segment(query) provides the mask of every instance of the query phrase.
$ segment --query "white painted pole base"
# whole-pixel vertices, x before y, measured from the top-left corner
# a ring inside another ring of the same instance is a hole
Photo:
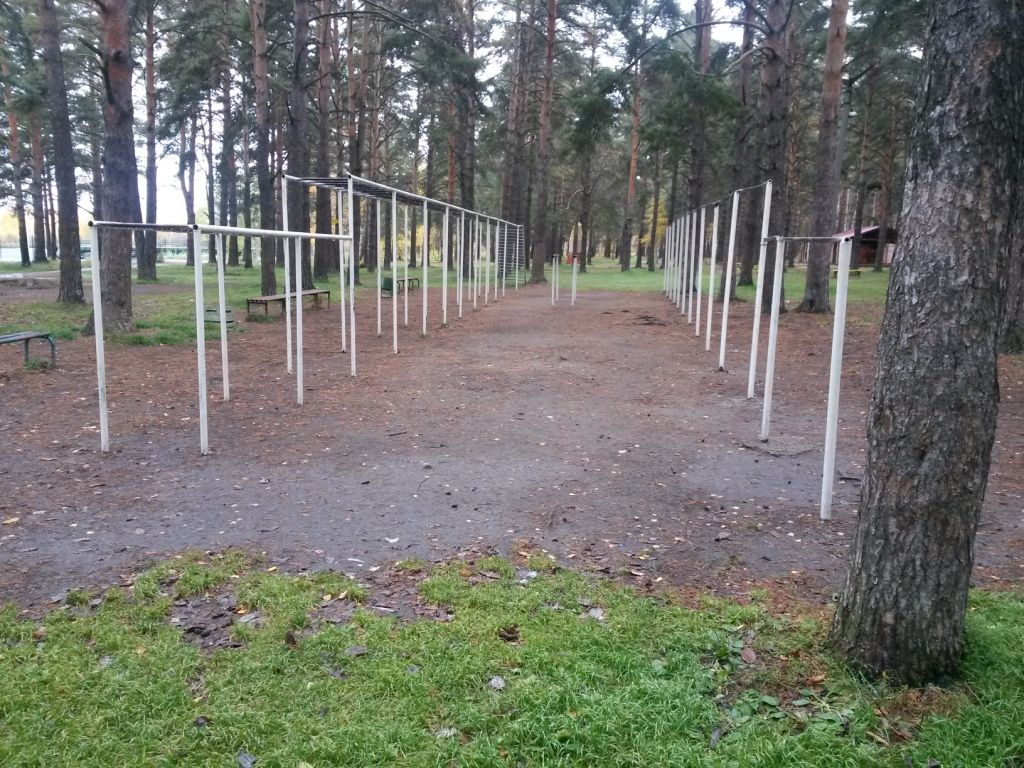
[[[832,516],[832,504],[838,425],[838,413],[842,370],[850,264],[852,252],[852,240],[844,240],[839,246],[837,270],[837,288],[833,331],[828,399],[820,513],[820,519],[829,520]]]

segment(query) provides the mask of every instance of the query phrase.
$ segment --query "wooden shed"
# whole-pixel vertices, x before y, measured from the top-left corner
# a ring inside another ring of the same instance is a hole
[[[893,249],[891,247],[897,242],[897,230],[893,227],[888,227],[885,246],[880,246],[880,227],[876,225],[861,228],[861,240],[858,252],[853,254],[851,260],[851,268],[858,268],[864,266],[872,266],[875,262],[876,255],[880,247],[885,248],[882,264],[888,266],[891,262]],[[855,233],[854,228],[834,235],[837,239],[852,238]],[[837,256],[837,248],[833,247],[833,264]]]

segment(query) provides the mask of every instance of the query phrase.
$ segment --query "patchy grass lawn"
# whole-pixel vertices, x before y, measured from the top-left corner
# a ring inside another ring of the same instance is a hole
[[[644,268],[621,272],[617,261],[596,257],[587,272],[578,275],[578,291],[589,290],[612,291],[659,292],[663,289],[663,271],[651,272]],[[859,276],[851,276],[849,284],[849,303],[854,304],[867,304],[884,307],[890,271],[875,272],[869,267],[861,270]],[[802,267],[785,271],[784,291],[790,306],[796,305],[802,299],[806,280],[806,270]],[[571,266],[563,264],[560,274],[560,295],[568,297],[571,286]],[[739,286],[735,295],[742,301],[754,301],[757,286]],[[709,269],[706,261],[702,289],[705,299],[710,280]],[[835,277],[830,277],[831,298],[834,303],[836,284]],[[716,284],[720,279],[720,262],[716,272]],[[551,277],[550,264],[546,274]],[[766,286],[766,290],[770,292],[771,286]]]
[[[12,607],[0,615],[0,764],[7,766],[241,765],[272,766],[925,766],[930,758],[945,766],[1006,766],[1024,760],[1024,599],[1007,594],[976,593],[972,598],[964,682],[949,690],[907,691],[864,683],[820,648],[825,625],[812,614],[771,612],[764,594],[747,606],[707,598],[697,611],[666,595],[640,596],[622,587],[565,570],[540,571],[491,558],[427,570],[417,562],[393,569],[388,575],[441,617],[402,622],[382,615],[371,591],[338,574],[287,576],[231,553],[184,556],[141,575],[132,586],[97,596],[75,594],[42,621],[22,620]],[[213,605],[227,647],[199,648],[204,625],[180,617],[196,607]]]

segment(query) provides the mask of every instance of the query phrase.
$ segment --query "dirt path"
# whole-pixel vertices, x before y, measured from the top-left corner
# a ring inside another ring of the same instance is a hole
[[[550,308],[546,289],[527,288],[421,339],[415,329],[420,307],[413,305],[413,329],[402,329],[402,353],[391,354],[388,337],[376,339],[373,306],[360,305],[358,379],[347,377],[348,359],[338,349],[335,311],[306,313],[307,405],[295,406],[293,379],[284,372],[283,325],[252,322],[232,336],[232,402],[220,402],[218,345],[209,345],[211,456],[198,456],[194,352],[187,348],[108,347],[113,453],[99,455],[92,349],[88,339],[62,344],[59,370],[23,372],[13,354],[0,358],[0,435],[0,520],[19,519],[0,527],[0,599],[34,604],[72,588],[116,584],[149,560],[185,549],[242,546],[264,551],[284,568],[329,567],[357,574],[402,557],[442,558],[469,548],[515,551],[529,546],[643,583],[659,580],[734,593],[768,578],[811,598],[827,598],[840,583],[860,487],[854,479],[837,483],[834,522],[817,521],[830,326],[824,319],[791,313],[783,319],[771,443],[757,442],[761,401],[744,399],[751,308],[735,304],[727,373],[720,373],[685,321],[661,295],[584,293],[577,307]],[[1024,580],[1024,369],[1019,358],[1004,361],[999,442],[977,553],[976,581]],[[860,477],[865,447],[864,425],[878,324],[862,320],[850,326],[841,415],[839,471],[846,478]]]

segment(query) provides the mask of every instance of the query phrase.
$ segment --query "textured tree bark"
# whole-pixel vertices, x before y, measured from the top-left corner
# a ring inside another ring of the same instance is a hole
[[[545,282],[544,268],[548,246],[549,225],[548,199],[550,182],[549,173],[551,154],[551,112],[553,97],[553,64],[556,40],[555,36],[557,12],[557,0],[548,0],[545,45],[545,57],[543,75],[543,89],[540,110],[536,181],[537,195],[536,220],[533,232],[533,244],[534,258],[531,270],[531,282],[538,283]]]
[[[632,89],[631,112],[630,154],[629,159],[625,206],[618,254],[621,271],[629,271],[631,263],[631,251],[636,203],[636,179],[638,168],[640,137],[640,65],[637,61],[634,65],[634,75]]]
[[[957,673],[964,648],[964,623],[972,563],[973,543],[986,488],[998,408],[997,353],[1001,325],[1010,289],[1009,270],[1021,260],[1024,240],[1024,120],[1024,7],[1016,0],[939,0],[933,6],[907,172],[906,202],[878,350],[878,365],[869,420],[869,455],[848,577],[831,631],[831,643],[867,672],[912,685],[943,679]]]
[[[46,254],[46,219],[43,188],[44,160],[43,140],[39,120],[38,113],[30,113],[28,117],[29,125],[30,147],[32,161],[31,192],[33,212],[33,263],[44,263],[48,261]]]
[[[836,218],[843,152],[839,144],[839,112],[842,105],[842,79],[847,31],[848,0],[832,0],[829,21],[818,130],[817,165],[812,199],[811,236],[825,236],[833,234]],[[800,307],[801,311],[821,313],[829,312],[829,280],[832,246],[828,243],[812,243],[810,247],[804,297]]]
[[[74,149],[71,134],[67,93],[59,34],[59,26],[52,0],[39,0],[39,11],[41,38],[47,81],[47,97],[52,133],[55,181],[57,186],[58,232],[60,263],[60,281],[58,299],[60,303],[77,304],[84,302],[80,255],[80,238],[78,228],[78,198],[75,174]]]
[[[691,138],[689,200],[691,209],[697,209],[703,202],[705,169],[707,164],[706,159],[707,134],[705,117],[706,109],[703,88],[694,91],[696,119]],[[707,73],[710,67],[711,49],[711,26],[705,26],[697,30],[694,57],[699,72],[703,75]],[[695,23],[704,24],[712,20],[712,0],[694,0]],[[652,237],[651,243],[656,239]]]
[[[157,167],[156,144],[156,113],[157,101],[155,63],[156,30],[155,25],[155,0],[151,0],[146,6],[145,31],[145,71],[146,117],[145,133],[146,137],[146,223],[155,223],[157,215]],[[157,280],[157,270],[156,231],[146,231],[143,237],[143,246],[137,256],[137,270],[139,279]]]
[[[881,187],[881,209],[879,215],[879,246],[877,250],[873,269],[878,272],[882,271],[886,252],[889,232],[889,220],[891,215],[893,178],[897,148],[896,139],[896,128],[897,122],[895,105],[892,106],[890,117],[890,136],[888,144],[883,152],[884,156]]]
[[[249,7],[249,18],[254,40],[253,59],[255,103],[254,107],[256,148],[254,161],[256,169],[261,228],[273,228],[276,224],[275,196],[271,168],[270,115],[267,36],[266,23],[266,0],[251,0]],[[260,245],[261,279],[261,291],[264,296],[277,294],[277,284],[275,266],[275,241],[271,238],[261,238]]]
[[[6,54],[0,57],[0,72],[5,82],[4,95],[7,114],[9,153],[12,170],[16,221],[18,226],[18,236],[21,265],[28,268],[31,264],[25,213],[25,207],[22,181],[23,177],[22,164],[20,157],[21,147],[18,116],[14,108],[9,67]],[[0,48],[4,47],[5,42],[0,35]]]
[[[744,3],[744,23],[738,83],[738,99],[741,109],[733,141],[735,164],[733,170],[734,189],[749,186],[762,179],[754,179],[752,137],[756,135],[756,112],[752,95],[754,24],[757,20],[756,8],[748,3]],[[756,231],[757,224],[750,192],[741,198],[738,214],[736,260],[739,269],[736,285],[753,285],[753,268],[755,249],[752,233]],[[720,282],[724,291],[725,280]]]
[[[317,44],[318,48],[317,94],[317,135],[316,176],[326,177],[330,174],[329,137],[331,66],[330,31],[331,20],[329,16],[330,4],[328,0],[318,0]],[[315,279],[325,279],[336,267],[337,244],[324,240],[317,240],[314,245],[314,259],[313,270]],[[327,234],[332,233],[332,191],[325,188],[318,188],[316,192],[316,232]]]
[[[764,41],[765,58],[761,70],[763,147],[762,153],[766,166],[766,175],[775,182],[770,218],[769,234],[785,236],[785,214],[787,207],[785,176],[787,128],[786,59],[786,30],[789,19],[789,7],[793,0],[769,0],[766,13],[768,32]],[[765,285],[773,285],[775,259],[767,258],[765,266]],[[763,303],[763,312],[767,314],[772,310],[773,297],[770,291],[766,291]],[[785,311],[785,292],[780,297],[780,311]]]
[[[307,134],[308,119],[306,87],[307,78],[309,17],[309,5],[307,0],[295,0],[293,16],[294,24],[293,48],[287,104],[288,108],[287,125],[287,174],[302,179],[308,175],[308,157]],[[309,203],[306,187],[293,184],[288,197],[289,231],[308,231]],[[307,239],[299,250],[300,258],[292,260],[295,267],[295,285],[301,285],[303,290],[313,289],[311,265],[308,260],[309,248]]]
[[[113,221],[138,221],[138,171],[135,154],[132,91],[133,60],[131,50],[132,15],[129,0],[96,0],[100,14],[102,34],[102,68],[104,88],[103,116],[105,129],[103,143],[103,215]],[[129,333],[134,330],[131,285],[132,236],[129,230],[106,230],[100,233],[102,298],[104,330]],[[83,331],[89,335],[93,332],[91,317]]]
[[[179,187],[182,192],[186,213],[186,223],[195,223],[195,182],[197,119],[194,113],[181,122],[179,133],[178,175]],[[193,266],[196,257],[195,246],[197,238],[187,238],[187,266]]]

